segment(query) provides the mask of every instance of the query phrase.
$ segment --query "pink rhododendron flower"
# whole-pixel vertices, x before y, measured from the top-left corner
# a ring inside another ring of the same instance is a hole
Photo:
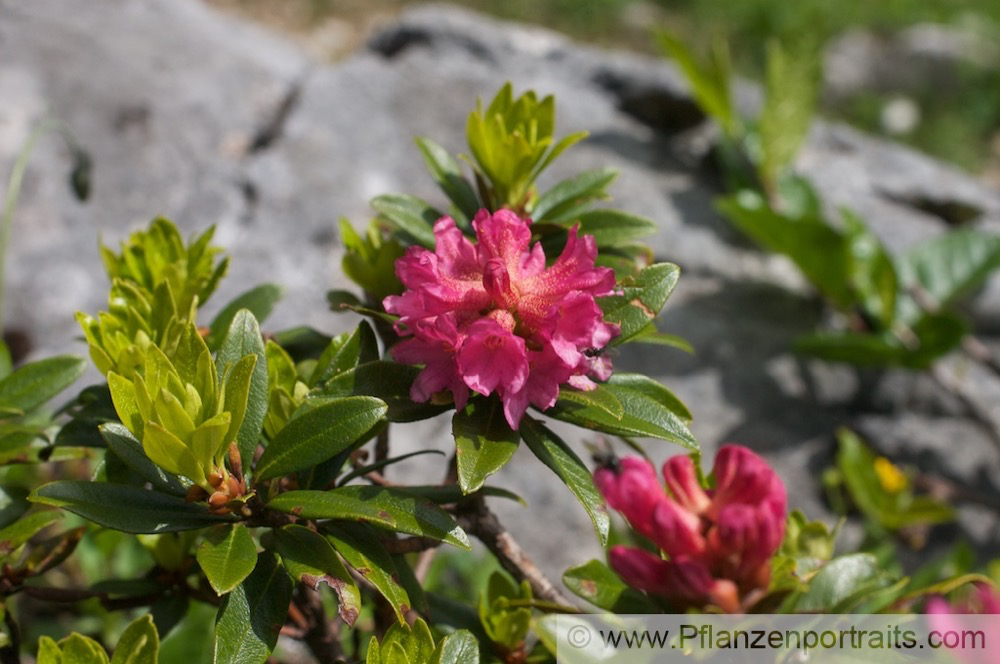
[[[400,316],[395,329],[406,338],[392,348],[392,356],[399,362],[424,366],[411,388],[411,398],[426,403],[441,391],[450,391],[457,408],[464,408],[471,391],[484,395],[499,394],[508,423],[516,429],[529,403],[544,411],[558,399],[560,385],[568,384],[584,390],[595,388],[591,378],[606,380],[611,374],[610,360],[586,351],[605,347],[619,331],[616,326],[605,322],[594,297],[611,294],[615,283],[613,270],[593,265],[598,251],[594,239],[571,229],[563,252],[548,268],[541,244],[531,245],[530,221],[504,209],[492,214],[482,209],[472,222],[479,243],[472,244],[448,216],[435,223],[436,251],[413,246],[396,263],[396,273],[406,288],[404,294],[384,299],[385,310]]]
[[[622,459],[616,468],[597,469],[594,480],[610,506],[622,513],[636,531],[652,541],[662,552],[660,556],[638,549],[616,546],[609,551],[609,563],[627,584],[645,592],[664,596],[679,610],[712,604],[728,612],[740,612],[757,598],[770,582],[770,561],[784,537],[787,505],[786,491],[779,477],[762,458],[743,446],[727,445],[720,449],[714,464],[715,488],[707,491],[701,487],[693,461],[687,456],[672,457],[663,466],[666,489],[659,482],[652,464],[635,456]]]
[[[940,595],[927,600],[924,611],[928,616],[929,629],[937,630],[941,635],[951,634],[958,635],[974,633],[985,630],[993,635],[1000,630],[1000,592],[994,587],[985,583],[976,583],[971,593],[958,602],[950,603]],[[949,652],[959,660],[971,664],[992,664],[995,660],[996,654],[993,649],[985,650],[973,646],[974,641],[966,644],[967,647],[949,648]],[[992,614],[987,618],[969,618],[970,615]]]

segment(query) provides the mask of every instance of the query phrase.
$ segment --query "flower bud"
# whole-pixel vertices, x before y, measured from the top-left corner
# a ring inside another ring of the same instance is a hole
[[[595,472],[595,483],[611,507],[621,512],[635,530],[647,537],[653,538],[655,533],[652,520],[653,512],[658,503],[665,499],[665,493],[657,478],[655,470],[651,463],[638,457],[627,457],[620,460],[618,467],[614,469],[602,468]]]
[[[614,546],[609,551],[609,562],[611,567],[629,586],[647,592],[658,594],[667,594],[672,586],[669,579],[669,573],[670,565],[661,558],[649,552],[639,549],[620,546]]]
[[[686,509],[696,514],[700,514],[707,509],[711,501],[699,482],[693,460],[687,455],[678,455],[667,460],[663,467],[663,473],[667,486],[675,500]]]

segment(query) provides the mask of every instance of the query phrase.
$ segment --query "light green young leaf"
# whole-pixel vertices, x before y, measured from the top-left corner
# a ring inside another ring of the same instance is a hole
[[[133,621],[122,634],[114,650],[110,664],[158,664],[159,650],[159,636],[151,614],[146,614]]]

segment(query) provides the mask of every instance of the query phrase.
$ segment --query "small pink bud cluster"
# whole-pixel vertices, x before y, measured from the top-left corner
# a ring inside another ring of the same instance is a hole
[[[610,268],[595,267],[597,249],[593,236],[578,236],[576,228],[571,229],[563,252],[549,267],[540,243],[531,245],[530,221],[504,209],[492,214],[482,209],[472,222],[479,243],[473,245],[448,216],[435,223],[436,251],[413,246],[396,263],[396,273],[407,290],[401,295],[384,298],[385,311],[399,315],[395,330],[406,338],[391,349],[393,358],[401,363],[424,366],[411,388],[411,398],[426,403],[439,392],[450,391],[457,409],[465,406],[471,390],[483,395],[499,394],[508,423],[516,429],[529,403],[544,411],[556,402],[562,383],[586,390],[596,387],[590,377],[605,381],[611,374],[610,358],[587,351],[605,347],[618,333],[618,327],[605,322],[595,297],[611,294],[616,280]]]
[[[1000,592],[994,587],[985,583],[976,583],[971,594],[961,600],[951,603],[941,596],[935,596],[927,601],[924,611],[928,616],[929,627],[943,636],[980,633],[985,626],[983,620],[989,621],[988,634],[1000,633]],[[957,659],[968,664],[992,664],[997,661],[995,648],[984,649],[975,647],[975,640],[968,640],[964,646],[950,651]],[[977,614],[995,614],[996,618],[973,620],[964,617]]]
[[[760,595],[770,582],[771,558],[783,540],[786,518],[786,491],[779,477],[763,459],[744,446],[728,445],[721,447],[714,464],[715,489],[706,491],[701,487],[693,461],[688,456],[676,456],[664,463],[663,472],[669,494],[658,480],[653,465],[638,457],[623,458],[615,469],[603,468],[595,472],[595,481],[610,506],[623,514],[634,530],[654,543],[664,555],[657,555],[641,549],[615,546],[608,552],[611,566],[627,584],[648,593],[665,597],[677,611],[713,605],[729,613],[741,612]]]

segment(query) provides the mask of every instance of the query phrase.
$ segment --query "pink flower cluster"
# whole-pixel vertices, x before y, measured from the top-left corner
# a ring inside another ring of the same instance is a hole
[[[947,644],[952,635],[973,634],[980,630],[994,635],[1000,630],[1000,592],[994,587],[985,583],[976,583],[972,593],[960,601],[951,604],[944,598],[939,596],[933,597],[927,601],[924,611],[928,616],[929,627],[938,631]],[[949,651],[957,660],[970,664],[991,664],[996,661],[995,649],[984,650],[973,646],[974,641],[968,641],[965,646],[949,647]],[[971,615],[992,614],[989,618],[970,618]]]
[[[669,494],[657,478],[653,465],[638,457],[623,458],[616,467],[596,470],[595,481],[610,506],[621,512],[638,533],[652,541],[666,557],[640,549],[615,546],[608,552],[611,566],[627,584],[645,592],[665,597],[677,611],[714,605],[729,613],[741,612],[767,588],[770,578],[770,561],[785,535],[787,493],[779,477],[762,458],[743,446],[728,445],[721,447],[714,464],[715,489],[707,491],[701,488],[693,461],[688,456],[676,456],[664,463],[663,472]]]
[[[425,366],[410,389],[413,400],[426,403],[437,393],[449,390],[457,408],[464,408],[471,390],[483,395],[499,394],[508,423],[516,429],[529,403],[544,411],[558,399],[559,386],[567,383],[581,389],[594,389],[590,377],[605,381],[611,374],[610,360],[587,351],[605,347],[618,332],[617,326],[606,323],[594,297],[610,294],[616,283],[612,269],[595,267],[597,248],[592,236],[581,236],[572,228],[563,252],[549,268],[541,244],[531,245],[530,221],[504,209],[492,214],[482,209],[472,222],[479,243],[473,245],[447,216],[435,223],[436,251],[413,246],[396,263],[396,272],[407,291],[384,299],[385,310],[400,316],[395,330],[407,338],[392,348],[392,356],[401,363]]]

